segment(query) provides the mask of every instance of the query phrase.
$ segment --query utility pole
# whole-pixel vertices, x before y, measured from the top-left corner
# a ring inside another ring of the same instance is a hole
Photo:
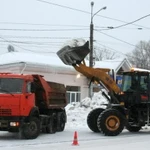
[[[107,7],[106,6],[101,8],[102,9],[100,9],[95,13],[93,15],[93,10],[94,2],[91,2],[91,16],[90,31],[90,50],[89,63],[89,67],[93,68],[93,35],[94,27],[93,20],[94,16],[102,10],[105,10]],[[93,85],[92,82],[89,88],[89,97],[92,98],[93,90]]]
[[[94,28],[93,21],[93,10],[94,2],[91,2],[91,17],[90,30],[90,52],[89,65],[91,67],[93,67],[93,32]]]

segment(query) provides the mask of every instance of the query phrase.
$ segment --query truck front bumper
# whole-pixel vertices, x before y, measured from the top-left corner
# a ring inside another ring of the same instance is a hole
[[[11,131],[18,132],[20,127],[21,126],[23,121],[23,117],[19,118],[21,117],[0,117],[0,131]]]

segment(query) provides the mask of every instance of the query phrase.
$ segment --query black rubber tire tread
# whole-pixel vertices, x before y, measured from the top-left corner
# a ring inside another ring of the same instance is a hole
[[[126,125],[126,129],[130,132],[139,132],[139,130],[143,127],[141,126],[133,126],[128,123]]]
[[[49,119],[46,129],[46,133],[48,133],[52,134],[56,133],[56,116],[57,115],[53,114],[49,117]]]
[[[100,131],[97,126],[97,119],[100,114],[101,113],[106,109],[101,108],[97,108],[95,109],[94,109],[88,114],[87,119],[87,124],[90,129],[94,132],[100,132]]]
[[[36,117],[32,117],[29,119],[29,123],[25,124],[22,129],[22,136],[26,139],[33,139],[37,138],[40,133],[40,120]]]
[[[60,132],[64,131],[65,127],[66,119],[66,113],[64,110],[63,112],[59,112],[57,116],[57,131]]]
[[[111,109],[107,109],[101,113],[98,117],[97,121],[98,129],[101,130],[102,133],[107,136],[115,136],[121,133],[124,128],[125,124],[125,119],[121,112],[118,111],[118,110],[110,108]],[[115,116],[119,119],[120,123],[119,127],[117,129],[112,131],[113,130],[108,129],[106,125],[106,121],[109,116]]]

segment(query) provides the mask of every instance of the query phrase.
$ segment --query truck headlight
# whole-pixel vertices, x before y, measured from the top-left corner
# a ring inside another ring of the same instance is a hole
[[[10,122],[10,126],[16,127],[19,126],[19,122]]]

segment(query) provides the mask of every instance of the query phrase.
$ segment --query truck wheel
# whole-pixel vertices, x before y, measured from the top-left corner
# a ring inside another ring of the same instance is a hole
[[[32,117],[28,120],[30,121],[24,125],[22,129],[22,134],[24,138],[29,139],[33,139],[37,138],[40,132],[40,122],[38,118],[36,117]]]
[[[100,114],[105,110],[101,108],[97,108],[93,110],[88,114],[87,119],[87,124],[90,129],[94,132],[100,132],[100,131],[97,126],[97,119]]]
[[[139,126],[131,125],[128,123],[126,125],[126,129],[131,132],[138,132],[141,128],[140,124]]]
[[[50,134],[56,133],[56,115],[54,114],[50,116],[48,122],[48,123],[46,127],[46,133],[52,133]]]
[[[66,115],[65,110],[64,112],[58,113],[57,122],[57,131],[64,131],[66,120]]]
[[[107,109],[101,113],[98,117],[97,121],[98,127],[98,129],[101,129],[101,131],[104,135],[111,136],[115,136],[121,133],[124,128],[125,121],[123,115],[118,110],[112,109]]]

